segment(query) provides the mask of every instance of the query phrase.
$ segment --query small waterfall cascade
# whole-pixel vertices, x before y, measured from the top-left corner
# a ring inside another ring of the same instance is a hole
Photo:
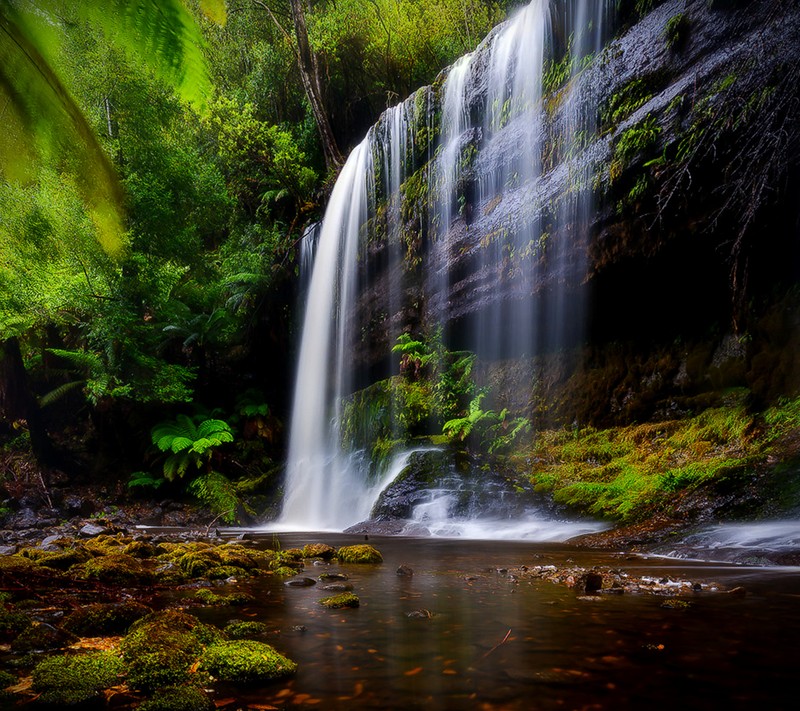
[[[298,530],[339,530],[369,517],[371,508],[401,456],[382,468],[370,463],[370,454],[345,444],[342,429],[342,406],[346,396],[396,372],[398,358],[391,350],[401,332],[436,331],[486,361],[530,356],[543,348],[558,347],[580,324],[583,307],[573,292],[585,270],[582,226],[591,214],[591,160],[579,160],[587,134],[596,130],[598,107],[591,83],[579,79],[608,38],[615,0],[533,0],[512,19],[498,28],[471,54],[459,59],[434,86],[421,89],[400,105],[388,109],[348,159],[335,186],[316,241],[297,368],[283,513],[278,524]],[[556,180],[563,182],[565,198],[555,205],[541,198],[542,188]]]

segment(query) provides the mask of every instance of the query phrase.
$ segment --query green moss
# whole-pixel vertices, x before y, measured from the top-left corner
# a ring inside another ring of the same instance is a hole
[[[678,13],[669,19],[666,25],[664,34],[666,43],[669,48],[675,50],[681,49],[686,43],[689,34],[690,24],[687,16],[683,13]]]
[[[195,598],[207,605],[220,606],[241,606],[254,603],[255,599],[252,595],[245,593],[233,593],[229,595],[219,595],[208,589],[201,589],[195,594]]]
[[[234,640],[211,645],[203,653],[200,660],[200,668],[206,671],[218,680],[237,683],[255,683],[285,677],[294,674],[297,668],[297,664],[279,653],[272,647],[266,644],[251,640]]]
[[[15,554],[11,555],[0,555],[0,573],[13,573],[16,571],[22,571],[33,567],[33,563],[28,559],[20,555]]]
[[[213,701],[203,689],[193,686],[171,686],[155,692],[151,698],[137,707],[137,711],[213,711],[215,705]]]
[[[221,639],[221,633],[217,629],[202,623],[194,616],[174,610],[167,610],[149,615],[135,623],[121,644],[121,651],[126,665],[128,682],[134,688],[146,691],[183,682],[190,678],[190,669],[201,653],[204,645],[215,643]]]
[[[275,568],[273,572],[276,575],[282,577],[289,577],[294,576],[297,572],[295,569],[282,565]]]
[[[653,97],[654,91],[661,82],[658,77],[650,76],[643,76],[632,79],[611,96],[604,104],[601,109],[601,125],[604,129],[613,128],[626,119]]]
[[[33,621],[31,625],[18,635],[11,645],[12,651],[20,653],[44,650],[62,649],[72,644],[78,640],[77,636],[46,623]]]
[[[340,562],[345,563],[376,564],[384,562],[381,553],[373,547],[367,544],[359,544],[357,545],[341,547],[337,552],[337,557]]]
[[[9,609],[0,603],[0,641],[9,641],[17,636],[32,624],[28,616],[13,609]]]
[[[539,463],[530,480],[538,491],[552,492],[555,501],[599,515],[626,521],[632,521],[669,507],[678,492],[739,477],[751,469],[754,459],[763,448],[753,416],[735,396],[727,406],[708,409],[689,419],[597,430],[591,428],[541,432],[531,454]]]
[[[87,578],[109,584],[122,585],[134,585],[151,583],[153,579],[153,573],[145,569],[137,559],[121,553],[116,553],[94,558],[86,562],[84,570]]]
[[[302,548],[302,554],[304,559],[311,558],[320,558],[324,560],[330,560],[335,554],[335,548],[329,545],[321,543],[316,543],[314,544],[308,544]]]
[[[17,676],[11,673],[4,670],[0,670],[0,689],[4,689],[17,683],[18,681]]]
[[[624,164],[628,162],[637,155],[643,153],[653,146],[657,141],[662,129],[654,115],[648,114],[642,121],[623,132],[618,141],[615,149],[614,158]]]
[[[320,605],[330,609],[355,608],[359,607],[360,601],[356,595],[350,592],[346,592],[340,594],[323,598],[318,601]]]
[[[102,636],[124,634],[133,623],[152,612],[150,607],[134,601],[126,601],[122,603],[98,603],[87,605],[71,612],[64,620],[62,624],[63,629],[80,636]]]
[[[132,541],[123,548],[122,552],[135,558],[144,559],[155,557],[158,553],[156,546],[146,541]]]
[[[269,629],[268,625],[264,623],[255,621],[240,621],[236,620],[229,623],[224,629],[225,634],[232,639],[244,639],[262,636],[268,633]]]
[[[231,577],[240,579],[250,577],[252,576],[252,572],[244,568],[231,565],[226,565],[213,568],[205,575],[210,580],[223,580]]]
[[[32,686],[40,695],[37,699],[43,703],[58,705],[74,705],[91,699],[104,689],[115,685],[123,667],[122,662],[117,655],[107,652],[95,652],[78,655],[66,655],[51,657],[42,661],[34,667],[32,674]]]

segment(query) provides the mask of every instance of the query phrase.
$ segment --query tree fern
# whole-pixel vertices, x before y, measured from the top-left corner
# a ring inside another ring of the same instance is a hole
[[[170,452],[163,464],[164,477],[169,480],[183,477],[191,465],[198,469],[209,461],[214,449],[222,444],[232,442],[234,438],[230,427],[225,421],[216,419],[207,419],[197,424],[188,416],[181,414],[173,420],[158,424],[151,431],[151,441],[161,452]]]

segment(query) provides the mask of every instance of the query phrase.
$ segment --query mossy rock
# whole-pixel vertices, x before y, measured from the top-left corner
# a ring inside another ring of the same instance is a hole
[[[0,604],[0,641],[8,641],[14,639],[33,623],[28,616],[13,609],[8,609],[4,606]]]
[[[337,557],[340,562],[345,563],[372,564],[382,563],[383,559],[381,553],[373,547],[367,544],[360,544],[356,545],[341,547],[337,553]]]
[[[0,670],[0,689],[4,689],[17,683],[18,681],[17,676],[11,673],[4,670]]]
[[[214,550],[206,550],[204,551],[190,551],[181,556],[177,561],[178,566],[188,575],[193,578],[204,577],[213,569],[218,567],[222,563],[219,556]]]
[[[11,644],[11,649],[16,653],[20,653],[45,650],[63,649],[78,641],[78,637],[70,632],[58,628],[50,624],[41,622],[34,622],[17,636]]]
[[[8,573],[12,574],[16,572],[28,570],[34,567],[33,562],[29,559],[18,554],[14,554],[12,555],[0,555],[0,573]]]
[[[227,624],[223,632],[230,638],[234,640],[246,639],[263,636],[269,632],[269,626],[263,622],[234,620]]]
[[[356,608],[360,606],[360,600],[356,595],[350,592],[345,592],[340,594],[323,598],[319,600],[319,604],[329,609]]]
[[[153,612],[152,608],[135,601],[126,601],[122,603],[97,603],[84,606],[73,611],[64,620],[62,624],[63,629],[78,635],[87,637],[125,634],[129,627],[136,621]]]
[[[38,558],[37,565],[58,570],[66,571],[73,566],[88,562],[92,557],[91,553],[82,546],[69,548],[59,552],[46,553]]]
[[[85,564],[84,569],[86,577],[91,580],[97,580],[106,584],[127,585],[147,584],[153,581],[153,573],[142,566],[141,562],[129,555],[118,553],[103,556],[91,559]]]
[[[201,653],[204,645],[215,643],[221,639],[220,630],[202,623],[194,616],[174,610],[167,610],[148,615],[136,622],[123,640],[120,647],[126,666],[128,683],[134,688],[146,691],[183,683],[190,678],[191,668]]]
[[[145,541],[132,541],[126,545],[122,551],[124,554],[141,559],[147,559],[155,557],[158,553],[157,547],[152,543]]]
[[[213,711],[215,704],[202,688],[188,686],[174,686],[160,689],[153,694],[152,698],[146,701],[137,707],[137,711]]]
[[[286,566],[280,566],[273,570],[274,574],[281,577],[289,577],[293,576],[297,574],[297,570]]]
[[[209,580],[224,580],[230,578],[235,578],[240,579],[250,577],[253,575],[253,571],[240,567],[232,565],[224,565],[213,568],[209,570],[206,576]]]
[[[335,548],[329,545],[321,543],[315,543],[313,544],[308,544],[302,548],[302,552],[303,558],[320,558],[324,560],[329,560],[333,558],[336,552]]]
[[[250,570],[261,567],[268,567],[270,562],[274,559],[275,555],[273,551],[264,551],[246,548],[240,544],[231,543],[227,543],[217,547],[217,552],[220,558],[221,564],[225,566],[234,566],[248,570]]]
[[[93,554],[97,556],[103,556],[119,554],[123,552],[128,542],[124,540],[121,534],[112,535],[102,534],[94,538],[89,539],[83,543],[84,547]]]
[[[62,655],[45,659],[35,666],[32,672],[32,688],[40,694],[38,700],[42,703],[64,706],[79,704],[92,698],[104,689],[114,686],[118,681],[118,677],[123,668],[122,660],[115,654],[108,652],[94,652],[78,655]]]
[[[234,640],[211,645],[203,653],[200,660],[200,668],[206,671],[218,680],[236,683],[256,683],[286,677],[295,673],[298,664],[279,653],[271,646],[261,642],[250,640]]]

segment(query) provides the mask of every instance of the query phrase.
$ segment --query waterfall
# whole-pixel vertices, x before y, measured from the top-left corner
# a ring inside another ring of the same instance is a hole
[[[474,51],[451,66],[438,89],[423,88],[405,102],[388,110],[348,159],[333,190],[318,237],[306,306],[293,406],[284,504],[280,525],[297,529],[338,530],[367,518],[385,480],[402,456],[386,469],[371,468],[368,453],[350,450],[342,441],[342,401],[356,389],[391,375],[393,345],[401,331],[423,326],[445,334],[457,323],[459,344],[485,361],[532,356],[542,348],[556,348],[565,342],[567,331],[579,331],[584,306],[574,292],[585,271],[582,242],[591,209],[590,162],[575,160],[583,148],[583,139],[596,129],[598,109],[592,86],[578,79],[607,38],[614,0],[533,0]],[[567,197],[554,207],[537,198],[540,184],[556,179],[568,181]],[[494,211],[501,202],[519,206],[524,219],[494,225]],[[454,309],[456,295],[470,295],[471,312]],[[425,189],[425,208],[410,218],[411,205]],[[553,246],[553,235],[569,224],[573,234]]]
[[[354,272],[360,229],[366,217],[372,170],[369,142],[365,140],[351,153],[333,189],[321,228],[307,300],[297,372],[282,521],[300,528],[311,526],[321,529],[339,528],[348,524],[363,485],[359,480],[359,472],[351,457],[342,451],[339,445],[339,411],[342,395],[347,391],[350,374],[344,357],[352,323],[346,318],[354,297]]]

